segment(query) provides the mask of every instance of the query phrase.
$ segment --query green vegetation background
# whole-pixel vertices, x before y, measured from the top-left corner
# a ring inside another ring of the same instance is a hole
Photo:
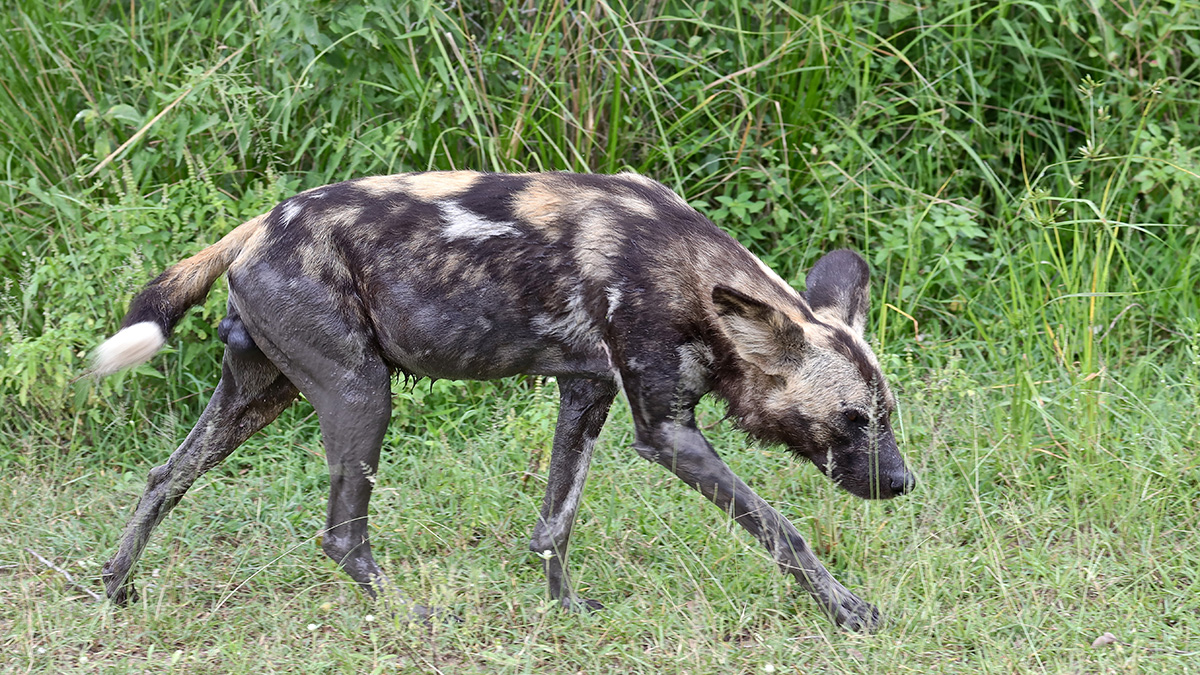
[[[1200,669],[1200,556],[1197,552],[1200,416],[1200,5],[1195,0],[854,2],[400,2],[16,0],[0,8],[0,502],[0,664],[15,670],[389,670],[521,672],[1194,672]],[[158,531],[139,570],[145,602],[125,611],[94,603],[35,552],[91,589],[147,474],[186,433],[218,379],[223,287],[181,323],[168,349],[149,364],[98,383],[79,378],[87,352],[116,327],[133,292],[161,270],[298,190],[354,176],[429,169],[639,171],[673,187],[797,286],[820,252],[845,245],[864,252],[874,269],[870,334],[901,401],[901,445],[920,476],[918,492],[888,505],[853,501],[777,449],[748,448],[712,404],[703,411],[714,441],[744,477],[793,519],[838,576],[895,619],[875,637],[838,634],[753,543],[696,495],[631,453],[624,411],[614,409],[581,514],[572,558],[585,593],[609,606],[594,617],[547,612],[540,572],[523,550],[540,498],[556,400],[553,382],[423,383],[398,393],[372,518],[378,553],[408,591],[462,614],[465,624],[414,629],[378,616],[318,550],[325,485],[316,419],[302,403],[201,482]],[[1091,647],[1104,631],[1118,642]]]

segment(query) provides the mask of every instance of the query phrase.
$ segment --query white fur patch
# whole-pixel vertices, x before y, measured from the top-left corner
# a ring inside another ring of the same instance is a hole
[[[553,337],[573,347],[584,347],[600,343],[599,331],[593,324],[583,305],[583,298],[580,292],[576,291],[569,296],[564,313],[555,315],[541,314],[534,317],[531,322],[534,331],[540,335]]]
[[[571,485],[565,499],[558,507],[557,516],[546,523],[547,527],[546,536],[553,542],[559,540],[570,527],[572,518],[577,511],[585,485],[589,467],[595,449],[596,437],[584,436],[581,452],[582,458],[578,460],[575,473],[571,476]]]
[[[711,369],[713,361],[713,354],[711,348],[703,343],[697,342],[681,345],[676,349],[679,360],[679,378],[677,386],[677,394],[702,394],[710,388]]]
[[[599,346],[604,355],[609,370],[613,377],[618,389],[623,392],[623,384],[620,371],[616,366],[613,360],[610,346],[601,339]]]
[[[293,219],[301,213],[303,206],[297,199],[292,199],[283,204],[282,209],[282,220],[284,225],[290,224]]]
[[[622,295],[620,287],[612,286],[606,289],[606,294],[608,305],[606,314],[606,318],[611,321],[615,311],[619,305]]]
[[[100,345],[94,352],[90,372],[97,376],[104,376],[147,361],[160,349],[165,345],[165,337],[160,327],[156,323],[147,321],[138,323],[124,328]]]
[[[490,220],[464,208],[455,202],[446,200],[436,202],[445,224],[441,234],[447,239],[453,240],[460,239],[470,239],[474,241],[479,241],[493,237],[517,234],[518,230],[512,222]]]

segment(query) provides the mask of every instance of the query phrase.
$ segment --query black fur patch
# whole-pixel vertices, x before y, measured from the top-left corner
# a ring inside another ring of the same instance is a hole
[[[488,174],[479,180],[472,188],[453,198],[459,205],[488,220],[500,222],[516,221],[517,217],[514,212],[512,200],[513,196],[524,189],[531,182],[528,177],[518,175]]]
[[[866,314],[867,291],[869,284],[869,269],[864,259],[857,253],[844,249],[831,252],[820,259],[806,277],[806,290],[804,295],[814,310],[832,307],[845,308],[845,315],[841,318],[850,325],[860,313]]]
[[[842,330],[834,330],[832,343],[831,347],[837,352],[844,356],[854,364],[864,383],[882,388],[884,381],[883,375],[862,349],[860,343]]]

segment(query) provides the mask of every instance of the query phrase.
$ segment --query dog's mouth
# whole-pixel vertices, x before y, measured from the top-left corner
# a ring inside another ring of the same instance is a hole
[[[819,453],[814,456],[799,452],[793,447],[793,453],[808,460],[837,487],[861,499],[879,500],[890,499],[910,492],[915,486],[915,477],[904,465],[892,470],[870,471],[859,471],[839,466],[832,452]]]
[[[852,492],[845,480],[846,476],[844,472],[837,471],[837,464],[832,452],[827,451],[814,453],[803,452],[800,448],[794,446],[789,449],[799,458],[806,460],[815,466],[824,476],[841,489]]]
[[[813,449],[798,445],[789,445],[788,450],[797,458],[809,461],[819,469],[823,475],[829,476],[829,466],[835,463],[834,453],[830,450],[813,451]]]

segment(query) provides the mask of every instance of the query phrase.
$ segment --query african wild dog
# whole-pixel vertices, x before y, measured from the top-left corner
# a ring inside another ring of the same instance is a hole
[[[694,406],[710,390],[726,402],[739,427],[765,442],[784,444],[855,496],[884,499],[909,491],[915,483],[897,448],[888,418],[896,405],[863,334],[868,308],[868,268],[860,255],[842,249],[818,260],[801,295],[671,190],[641,175],[489,174],[462,171],[365,178],[308,190],[238,227],[214,245],[166,270],[135,298],[119,332],[98,348],[92,370],[101,376],[146,360],[158,350],[186,310],[202,301],[214,280],[228,269],[229,302],[217,334],[226,343],[222,377],[198,423],[165,465],[154,468],[116,552],[102,570],[108,596],[119,604],[134,596],[129,574],[154,528],[196,480],[303,394],[317,411],[332,482],[322,549],[372,596],[387,582],[368,545],[367,506],[391,408],[391,375],[485,380],[523,373],[557,377],[561,400],[544,501],[530,547],[543,555],[550,595],[568,609],[600,606],[573,594],[566,566],[567,545],[596,440],[616,393],[623,390],[631,407],[638,453],[675,473],[751,532],[839,625],[868,630],[880,622],[877,610],[848,591],[827,572],[792,525],[731,472],[695,426]]]

